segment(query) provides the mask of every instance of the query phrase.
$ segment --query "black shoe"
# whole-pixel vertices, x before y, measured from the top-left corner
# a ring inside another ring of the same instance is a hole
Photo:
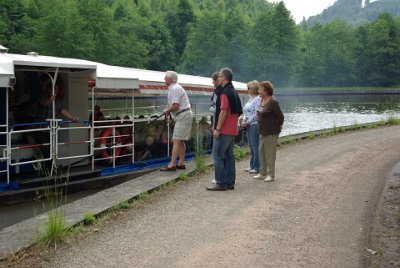
[[[217,184],[215,184],[212,186],[206,187],[207,190],[212,191],[225,191],[228,189],[225,187],[223,187]]]
[[[160,168],[160,171],[176,171],[176,167],[169,167],[168,166]]]
[[[187,168],[186,167],[184,163],[183,165],[177,165],[176,168],[177,169],[183,170]]]

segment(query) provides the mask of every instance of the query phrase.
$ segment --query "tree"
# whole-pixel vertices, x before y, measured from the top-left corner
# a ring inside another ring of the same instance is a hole
[[[198,21],[193,30],[189,35],[187,45],[182,58],[179,70],[190,74],[208,76],[214,71],[222,67],[222,57],[225,53],[224,49],[225,45],[225,38],[223,30],[223,19],[220,15],[219,11],[215,8],[211,8],[210,10],[204,10],[199,14]]]
[[[306,37],[306,49],[304,52],[304,64],[301,70],[302,83],[307,86],[350,86],[355,84],[356,80],[355,66],[356,66],[355,50],[357,43],[354,32],[350,26],[343,22],[334,22],[324,26],[320,25],[315,25]]]
[[[44,54],[65,57],[88,58],[92,55],[93,43],[86,30],[84,21],[79,12],[77,3],[73,1],[69,1],[65,2],[61,0],[52,1],[52,5],[48,7],[48,14],[42,18],[38,35],[36,39],[38,51]]]
[[[265,12],[259,14],[255,21],[252,31],[253,40],[250,46],[250,50],[252,54],[252,62],[258,64],[252,64],[250,67],[255,78],[259,80],[271,80],[277,85],[286,85],[290,82],[291,78],[294,74],[295,61],[297,57],[298,35],[295,23],[289,12],[286,8],[282,1],[271,9]]]
[[[223,54],[221,58],[221,66],[228,66],[234,71],[236,80],[244,81],[252,79],[252,74],[250,74],[248,68],[247,68],[250,63],[248,60],[247,48],[249,44],[250,36],[247,30],[249,27],[249,23],[247,19],[243,14],[243,10],[242,10],[239,5],[229,11],[224,19],[224,24],[223,22],[225,41],[224,39],[225,46]]]
[[[171,32],[172,37],[174,38],[175,44],[175,49],[176,55],[179,59],[183,53],[187,42],[187,38],[191,30],[192,25],[196,20],[191,2],[188,0],[179,0],[178,6],[174,10],[174,8],[169,10],[169,14],[167,14],[167,24]]]
[[[22,53],[24,54],[31,50],[30,45],[32,40],[35,33],[35,29],[31,23],[31,21],[27,15],[27,8],[23,0],[18,0],[10,1],[4,0],[0,0],[0,30],[0,41],[2,45],[8,47],[10,50],[10,52],[17,53]]]
[[[80,17],[83,19],[82,26],[85,30],[85,35],[89,38],[85,41],[90,43],[91,48],[88,52],[88,59],[106,63],[109,62],[109,58],[115,49],[115,43],[112,39],[116,38],[115,33],[115,29],[113,26],[113,11],[107,0],[90,0],[86,1],[81,1],[78,6]]]
[[[395,85],[400,83],[400,32],[392,16],[387,13],[383,13],[378,18],[371,26],[369,36],[367,41],[370,49],[369,58],[369,63],[368,67],[371,71],[368,80],[372,85],[387,86]]]
[[[151,22],[151,26],[153,30],[151,35],[149,37],[150,42],[149,49],[149,61],[147,67],[152,70],[157,70],[164,71],[174,69],[176,68],[176,57],[172,38],[170,34],[169,30],[161,20],[161,19],[155,17]]]

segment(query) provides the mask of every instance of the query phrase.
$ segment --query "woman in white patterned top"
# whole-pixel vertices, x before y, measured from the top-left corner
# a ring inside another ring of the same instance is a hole
[[[252,174],[257,174],[259,171],[259,157],[258,153],[259,141],[258,127],[257,114],[257,109],[260,104],[261,99],[258,95],[258,88],[259,82],[255,80],[247,83],[248,93],[250,98],[243,108],[244,116],[241,126],[246,128],[248,139],[249,145],[251,150],[251,154],[250,167],[245,170]]]

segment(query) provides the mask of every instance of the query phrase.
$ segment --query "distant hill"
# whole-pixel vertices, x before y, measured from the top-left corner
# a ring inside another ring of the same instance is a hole
[[[358,25],[365,22],[372,22],[377,18],[379,14],[386,12],[391,14],[395,17],[400,17],[400,0],[337,0],[333,5],[325,9],[321,14],[311,17],[307,20],[302,22],[303,25],[306,21],[307,25],[312,25],[316,23],[326,24],[338,19],[343,20],[349,23],[349,24]]]

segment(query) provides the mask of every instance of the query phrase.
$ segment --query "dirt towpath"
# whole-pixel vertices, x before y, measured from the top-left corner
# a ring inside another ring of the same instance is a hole
[[[153,195],[148,199],[132,208],[122,212],[116,218],[87,235],[71,246],[64,246],[55,253],[30,263],[32,267],[242,267],[368,267],[370,254],[364,249],[369,247],[370,235],[376,215],[377,207],[389,172],[400,160],[400,126],[395,126],[349,133],[285,146],[278,150],[276,181],[268,183],[254,179],[243,170],[248,165],[248,158],[237,163],[237,184],[234,191],[220,192],[209,192],[204,189],[212,179],[213,171],[193,177],[168,189]]]

